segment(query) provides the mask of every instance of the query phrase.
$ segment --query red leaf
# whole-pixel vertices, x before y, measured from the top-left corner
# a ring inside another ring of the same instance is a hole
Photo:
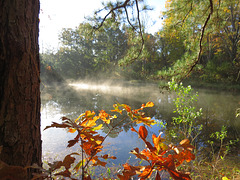
[[[171,176],[174,180],[191,180],[190,176],[188,175],[190,174],[185,174],[180,172],[169,169],[168,170],[168,171]]]
[[[60,175],[65,177],[69,177],[70,178],[71,177],[71,173],[67,170],[65,170],[65,171],[54,174],[56,176]]]
[[[161,176],[160,178],[159,172],[157,172],[155,180],[161,180]]]
[[[139,176],[140,177],[144,179],[149,178],[151,176],[153,168],[150,166],[146,166],[144,170],[143,171]]]
[[[90,175],[87,175],[87,177],[84,177],[83,180],[91,180],[91,179]]]
[[[143,126],[140,126],[139,129],[139,134],[141,138],[145,140],[148,134],[148,133],[147,129]]]
[[[71,155],[67,155],[64,159],[62,165],[65,166],[66,169],[68,169],[72,166],[70,165],[73,164],[75,160],[75,158],[70,156]]]
[[[102,159],[107,159],[108,158],[108,154],[106,154],[100,157],[104,158]]]
[[[79,140],[77,139],[73,140],[69,140],[68,142],[68,146],[66,147],[71,147],[75,145]]]
[[[137,132],[132,126],[131,131],[136,132]]]

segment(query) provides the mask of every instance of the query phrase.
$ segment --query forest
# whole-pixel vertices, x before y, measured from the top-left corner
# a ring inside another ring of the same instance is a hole
[[[142,24],[141,34],[132,27],[127,21],[120,20],[116,18],[108,18],[99,30],[93,30],[94,23],[98,22],[97,17],[89,19],[74,29],[63,29],[59,36],[61,44],[60,48],[56,51],[49,51],[41,54],[41,74],[43,81],[47,79],[52,82],[49,78],[50,77],[57,81],[61,79],[93,79],[96,77],[102,78],[123,79],[128,80],[132,79],[151,80],[169,80],[173,77],[181,79],[185,79],[211,83],[222,83],[230,85],[239,84],[240,73],[239,46],[239,2],[237,1],[214,1],[213,6],[214,10],[208,22],[202,37],[201,48],[201,52],[198,58],[198,53],[200,48],[199,43],[202,32],[203,25],[207,18],[209,7],[209,1],[203,1],[196,2],[186,1],[166,1],[166,11],[162,12],[161,16],[164,20],[163,28],[154,34],[147,33],[144,29],[144,21]]]

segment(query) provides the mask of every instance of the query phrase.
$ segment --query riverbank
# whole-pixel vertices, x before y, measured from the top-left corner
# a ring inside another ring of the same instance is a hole
[[[186,80],[182,82],[184,83],[182,84],[186,85],[190,85],[194,88],[201,89],[207,89],[223,91],[234,92],[238,93],[239,92],[240,94],[240,84],[234,83],[219,82],[213,83],[206,82],[199,80]]]

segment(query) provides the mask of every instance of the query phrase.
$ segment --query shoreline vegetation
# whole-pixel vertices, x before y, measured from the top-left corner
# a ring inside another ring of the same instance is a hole
[[[214,143],[211,150],[211,146],[206,150],[205,155],[208,154],[207,158],[203,156],[204,152],[201,153],[196,150],[195,154],[196,156],[196,160],[189,163],[184,162],[182,167],[177,170],[182,171],[190,171],[191,173],[190,175],[192,179],[204,179],[208,180],[213,179],[215,180],[216,178],[224,180],[234,179],[238,179],[240,174],[240,166],[238,162],[240,158],[235,152],[230,151],[225,147],[225,143],[229,141],[231,137],[226,136],[226,130],[224,129],[220,130],[216,129],[217,131],[212,136],[209,140],[210,145]],[[179,112],[180,115],[174,122],[176,126],[180,126],[183,128],[172,129],[175,131],[168,131],[170,132],[165,134],[166,138],[170,138],[172,132],[179,133],[178,137],[180,138],[181,132],[184,128],[185,124],[189,124],[190,126],[193,122],[195,127],[199,127],[194,123],[198,123],[199,118],[195,119],[195,117],[190,117],[191,121],[188,121],[189,118],[186,118],[180,114],[186,110],[181,108]],[[175,107],[183,107],[182,101],[187,104],[184,93],[187,91],[187,96],[188,94],[192,97],[190,88],[181,86],[176,88],[174,84],[172,86],[176,92],[180,92],[179,97],[181,97]],[[109,178],[113,178],[117,175],[113,173],[115,172],[109,170],[109,167],[105,167],[107,172],[106,174]],[[185,107],[189,114],[194,114],[196,113],[200,115],[197,110],[191,109],[191,105]],[[127,81],[134,86],[138,84],[144,84],[144,81],[136,80]],[[142,130],[142,136],[144,136],[143,140],[145,140],[145,134],[147,134],[146,130]],[[124,105],[124,106],[129,113],[129,107]],[[140,156],[139,151],[132,151]],[[169,123],[170,129],[174,127],[171,126],[171,123]],[[155,81],[151,81],[150,86],[151,83],[156,84]],[[192,133],[196,134],[192,128]],[[112,83],[116,83],[116,81],[112,81]],[[185,133],[189,133],[188,129]],[[220,143],[224,140],[224,144]],[[227,155],[226,156],[225,152],[230,154]],[[60,172],[56,171],[55,173],[57,174]],[[209,152],[213,153],[210,156]],[[104,83],[100,81],[99,84]],[[65,157],[70,158],[69,155]],[[218,123],[217,126],[221,126]],[[206,134],[207,137],[210,134]],[[146,106],[151,106],[150,104]],[[89,170],[91,171],[91,166]],[[118,169],[115,173],[119,171]],[[64,164],[64,161],[61,162]],[[182,122],[178,121],[181,120]],[[199,130],[202,131],[203,129]],[[120,82],[123,83],[123,81]],[[58,127],[58,125],[55,126]],[[150,81],[145,81],[146,82]]]

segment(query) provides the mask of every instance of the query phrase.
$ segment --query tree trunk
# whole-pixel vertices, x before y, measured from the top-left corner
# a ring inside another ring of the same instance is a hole
[[[41,146],[40,123],[40,84],[39,65],[38,28],[39,20],[38,16],[39,12],[39,0],[1,0],[0,3],[0,144],[3,148],[0,156],[0,160],[10,165],[26,167],[35,163],[41,166]]]

